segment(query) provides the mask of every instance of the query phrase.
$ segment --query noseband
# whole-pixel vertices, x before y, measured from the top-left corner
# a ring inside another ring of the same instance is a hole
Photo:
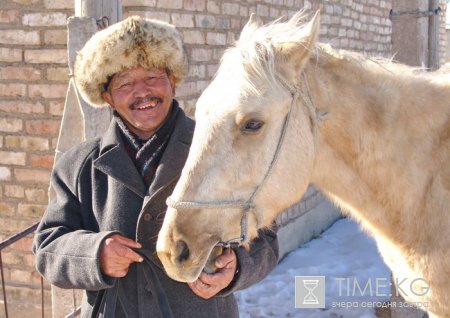
[[[303,72],[304,84],[304,91],[291,84],[282,76],[276,72],[276,77],[285,89],[288,90],[292,97],[289,111],[285,117],[280,137],[272,160],[260,184],[256,186],[253,192],[246,201],[218,201],[214,202],[176,201],[169,196],[166,201],[167,206],[176,209],[225,209],[232,208],[241,209],[243,212],[240,224],[241,226],[241,236],[225,241],[220,241],[216,244],[225,248],[239,246],[248,238],[248,214],[253,213],[259,225],[262,221],[262,217],[256,213],[254,200],[272,172],[273,168],[278,160],[280,151],[282,147],[290,121],[292,116],[294,105],[298,97],[301,97],[303,102],[307,109],[311,121],[314,141],[316,145],[317,125],[325,114],[321,114],[314,105],[310,93],[305,74]],[[303,91],[307,92],[304,95]]]

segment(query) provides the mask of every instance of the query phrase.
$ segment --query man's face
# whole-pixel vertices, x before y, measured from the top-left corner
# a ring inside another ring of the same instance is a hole
[[[175,92],[175,83],[173,75],[167,75],[166,70],[155,68],[146,69],[142,67],[135,68],[126,70],[114,75],[109,84],[108,90],[102,93],[103,98],[122,118],[130,130],[141,138],[146,139],[152,136],[164,121],[169,112]]]

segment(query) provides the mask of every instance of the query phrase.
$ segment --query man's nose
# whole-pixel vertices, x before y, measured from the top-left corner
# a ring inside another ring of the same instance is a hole
[[[134,86],[134,96],[137,98],[142,98],[148,96],[151,91],[151,86],[145,83],[145,81],[137,81]]]

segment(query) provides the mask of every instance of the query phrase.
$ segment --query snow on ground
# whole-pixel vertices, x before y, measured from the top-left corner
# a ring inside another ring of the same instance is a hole
[[[380,257],[374,240],[363,232],[355,222],[350,219],[343,219],[338,221],[318,238],[311,241],[291,253],[283,259],[270,275],[260,282],[245,290],[236,293],[241,318],[272,317],[339,318],[375,318],[375,309],[366,307],[370,302],[385,301],[389,299],[390,287],[390,272]],[[295,308],[295,276],[326,276],[326,286],[325,293],[326,309],[301,309]],[[352,308],[338,308],[336,304],[342,302],[352,302]],[[350,288],[347,290],[347,282]]]

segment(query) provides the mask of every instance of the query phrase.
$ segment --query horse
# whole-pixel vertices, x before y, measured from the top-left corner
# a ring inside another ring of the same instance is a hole
[[[241,245],[248,248],[260,229],[269,226],[279,213],[299,200],[309,184],[313,184],[374,237],[383,259],[390,268],[401,295],[408,301],[426,303],[430,317],[450,317],[450,75],[428,73],[382,58],[368,58],[358,53],[336,49],[317,41],[320,25],[320,14],[305,22],[304,14],[298,12],[291,18],[262,25],[253,15],[244,27],[238,41],[224,53],[216,76],[198,99],[195,112],[196,126],[187,162],[171,196],[167,200],[168,207],[157,243],[157,253],[170,277],[181,282],[192,282],[197,278],[215,246]]]

